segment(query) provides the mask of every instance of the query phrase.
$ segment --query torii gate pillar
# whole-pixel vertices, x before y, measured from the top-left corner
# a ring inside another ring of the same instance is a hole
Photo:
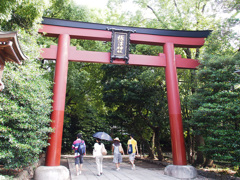
[[[45,166],[40,166],[35,170],[34,179],[37,180],[51,180],[53,179],[66,180],[70,179],[69,170],[64,166],[60,166],[61,154],[62,138],[64,119],[65,100],[66,96],[67,75],[68,71],[68,58],[70,42],[70,38],[69,34],[60,34],[58,37],[58,46],[56,54],[56,60],[55,71],[53,91],[53,102],[52,106],[53,110],[51,116],[52,121],[50,125],[54,131],[49,135],[49,139],[48,143],[51,144],[47,147],[47,151],[45,161]]]
[[[186,154],[184,140],[183,133],[183,129],[181,113],[181,109],[179,92],[177,76],[177,71],[175,61],[174,43],[167,43],[163,46],[165,57],[166,55],[166,66],[165,70],[166,78],[167,93],[168,101],[169,116],[170,122],[170,126],[172,147],[173,163],[175,165],[186,165]]]
[[[64,116],[65,103],[66,93],[67,75],[68,69],[68,51],[70,43],[70,36],[67,34],[61,34],[60,36],[59,34],[58,46],[56,63],[55,72],[54,82],[55,82],[53,89],[53,110],[51,116],[52,121],[51,123],[51,127],[56,131],[50,134],[49,144],[51,144],[47,147],[47,151],[45,165],[48,166],[55,166],[60,164],[61,153],[62,137],[63,128]]]
[[[177,72],[175,60],[174,43],[165,43],[163,46],[164,53],[166,57],[166,65],[165,69],[166,79],[167,92],[168,104],[169,113],[170,127],[171,137],[172,149],[173,165],[168,165],[164,170],[164,174],[178,178],[195,178],[197,175],[197,171],[193,166],[187,165],[186,158],[186,153],[184,140],[183,133],[183,129],[181,113],[181,108],[179,92],[177,76]]]

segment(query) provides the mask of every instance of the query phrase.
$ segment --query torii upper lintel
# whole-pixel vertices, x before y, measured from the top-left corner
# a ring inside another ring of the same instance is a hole
[[[46,36],[58,37],[61,34],[69,34],[71,38],[76,39],[98,40],[101,41],[111,41],[111,32],[106,30],[108,29],[106,28],[133,30],[137,32],[131,35],[130,42],[134,44],[161,45],[161,46],[168,42],[173,43],[175,47],[180,47],[197,48],[203,46],[205,41],[203,40],[212,32],[208,30],[204,31],[185,31],[169,30],[155,29],[134,27],[120,26],[102,24],[82,22],[48,18],[44,18],[42,25],[43,25],[41,29],[39,29],[39,33],[47,33]]]

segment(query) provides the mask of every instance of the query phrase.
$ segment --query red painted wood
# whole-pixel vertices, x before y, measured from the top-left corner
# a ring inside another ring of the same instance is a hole
[[[196,69],[200,64],[198,60],[192,59],[181,58],[181,55],[175,55],[175,60],[176,66],[177,68],[192,69]]]
[[[183,130],[181,112],[180,98],[179,93],[177,75],[177,71],[175,62],[174,45],[173,43],[167,43],[162,47],[164,48],[164,52],[166,56],[166,69],[165,67],[166,80],[167,90],[168,104],[170,123],[171,136],[172,146],[173,164],[176,165],[186,165],[186,155],[184,139],[183,134]]]
[[[78,51],[77,52],[76,47],[70,47],[69,50],[69,58],[68,56],[69,61],[85,62],[92,63],[97,63],[110,64],[110,53],[104,52],[84,51]],[[132,54],[129,55],[129,65],[146,66],[163,67],[167,66],[166,65],[165,55],[160,53],[159,56],[158,56],[136,55]],[[175,56],[176,60],[176,64],[177,68],[180,68],[195,69],[199,64],[198,60],[190,59],[181,58],[180,54]],[[42,50],[41,57],[45,59],[51,60],[55,60],[56,58],[57,50],[57,46],[52,46],[49,48],[43,48]],[[118,64],[125,65],[125,61],[121,60],[116,60],[111,64]]]
[[[65,27],[49,25],[42,25],[42,29],[39,29],[39,33],[42,33],[47,32],[46,36],[51,36],[56,37],[60,34],[68,34],[72,37],[70,38],[79,39],[97,40],[102,41],[111,41],[111,37],[112,31],[108,31],[89,29],[73,28],[69,27]],[[130,42],[134,44],[143,44],[154,45],[158,45],[162,46],[165,43],[169,42],[174,43],[175,48],[176,47],[188,47],[190,48],[199,47],[203,46],[204,42],[204,38],[195,38],[183,37],[161,36],[145,34],[133,33],[130,36]]]
[[[204,42],[204,38],[197,38],[181,37],[163,36],[152,35],[144,34],[133,33],[130,37],[130,42],[134,44],[144,44],[153,45],[157,45],[161,46],[169,42],[173,43],[175,47],[184,47],[195,48],[203,46]]]
[[[183,131],[182,117],[181,114],[170,114],[169,112],[170,127],[171,137],[172,149],[173,161],[173,165],[187,165],[186,156],[185,144],[184,140]]]
[[[59,166],[60,164],[61,151],[62,139],[63,126],[64,116],[65,103],[66,91],[67,78],[68,64],[68,51],[70,43],[70,36],[66,34],[61,34],[59,37],[57,53],[55,71],[55,77],[54,81],[55,83],[53,89],[53,111],[51,115],[51,117],[52,121],[50,125],[56,131],[52,133],[51,132],[49,141],[50,145],[47,149],[46,160],[45,164],[47,165],[45,166]]]
[[[68,34],[74,39],[85,39],[94,40],[107,41],[111,41],[111,36],[112,32],[111,31],[107,31],[90,29],[84,29],[78,28],[66,27],[50,25],[42,25],[42,29],[41,27],[38,32],[41,33],[43,33],[47,32],[47,34],[44,34],[45,36],[58,37],[59,34]]]
[[[50,125],[55,130],[53,134],[52,132],[49,137],[52,138],[48,140],[49,145],[50,144],[47,148],[46,158],[45,163],[46,166],[60,166],[61,154],[62,137],[63,131],[64,112],[65,111],[55,110],[51,113],[51,119],[52,121]]]
[[[111,32],[102,30],[87,29],[66,27],[49,25],[43,25],[41,29],[39,29],[39,33],[47,32],[46,36],[59,37],[58,49],[55,45],[48,48],[44,48],[42,54],[42,58],[47,59],[56,59],[54,94],[53,112],[51,116],[52,121],[51,127],[55,129],[55,133],[51,133],[49,141],[50,145],[47,150],[46,165],[49,166],[55,166],[60,165],[61,147],[65,99],[67,78],[68,59],[70,61],[100,63],[110,64],[110,53],[102,52],[80,51],[76,51],[76,47],[69,47],[70,38],[81,39],[105,41],[111,41]],[[159,56],[136,55],[130,54],[129,57],[129,65],[131,65],[165,67],[169,112],[171,133],[173,157],[173,165],[186,165],[186,155],[183,132],[180,101],[176,68],[196,68],[199,64],[198,60],[180,58],[182,57],[174,54],[174,47],[183,47],[194,48],[204,46],[204,38],[178,37],[153,35],[134,33],[130,37],[130,42],[134,44],[143,44],[164,46],[164,54],[159,54]],[[112,63],[125,65],[125,61],[120,60],[116,60]]]

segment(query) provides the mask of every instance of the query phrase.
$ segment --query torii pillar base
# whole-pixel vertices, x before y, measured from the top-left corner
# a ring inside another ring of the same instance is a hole
[[[181,179],[193,179],[197,177],[197,173],[196,169],[192,166],[188,165],[168,165],[164,170],[164,174],[169,176]]]
[[[35,180],[55,180],[53,179],[62,180],[70,180],[70,173],[68,169],[64,166],[60,166],[62,165],[58,166],[40,166],[35,170],[34,179]]]

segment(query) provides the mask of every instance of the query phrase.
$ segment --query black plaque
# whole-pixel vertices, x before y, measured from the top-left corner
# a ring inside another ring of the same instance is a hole
[[[126,60],[125,61],[125,63],[128,64],[129,57],[129,53],[130,35],[131,31],[118,30],[112,29],[111,28],[112,32],[112,37],[111,54],[111,59],[110,61],[112,64],[113,60],[120,59]]]

